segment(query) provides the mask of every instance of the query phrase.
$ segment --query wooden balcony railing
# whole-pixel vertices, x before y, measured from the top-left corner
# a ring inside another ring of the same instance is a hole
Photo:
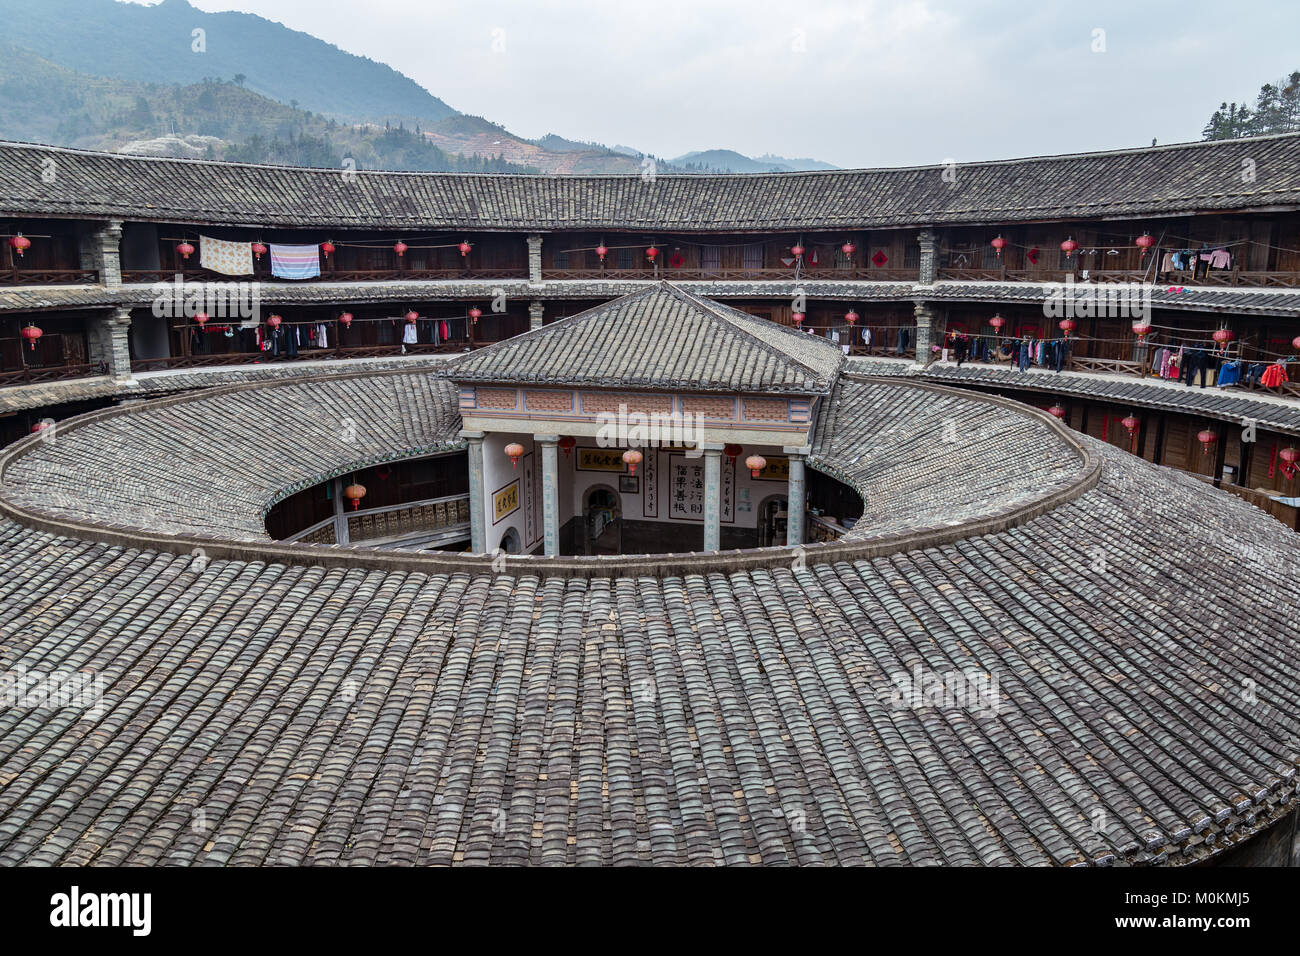
[[[457,542],[468,538],[470,531],[470,504],[468,495],[457,495],[347,512],[316,523],[285,539],[290,542],[322,544],[350,543],[382,548],[422,548]]]
[[[15,370],[0,371],[0,386],[10,386],[48,382],[79,378],[102,376],[108,374],[107,366],[102,362],[98,363],[41,367],[27,367]]]
[[[38,270],[17,269],[6,271],[0,271],[0,286],[32,286],[55,285],[96,284],[99,280],[97,270],[71,269],[60,269]]]
[[[393,344],[343,348],[313,349],[301,349],[297,356],[273,356],[268,352],[237,352],[217,354],[200,354],[132,360],[131,366],[133,373],[188,368],[200,368],[342,359],[385,358],[398,357],[402,355],[459,353],[469,349],[477,348],[492,343],[485,341],[452,341],[438,344],[407,344],[403,353],[401,344]]]
[[[259,282],[280,283],[291,285],[303,283],[422,281],[455,279],[489,281],[499,279],[519,279],[528,277],[527,269],[410,269],[388,270],[325,270],[321,276],[308,279],[280,279],[265,272],[244,276],[227,276],[201,269],[188,268],[183,270],[122,270],[122,282],[129,284],[152,284],[160,282],[172,282],[178,273],[187,281]]]
[[[1072,355],[1069,362],[1069,371],[1108,372],[1135,376],[1140,378],[1146,376],[1149,367],[1147,362],[1100,358]]]
[[[798,275],[791,268],[769,269],[722,268],[712,269],[691,268],[629,269],[608,268],[604,269],[543,269],[542,280],[602,280],[606,281],[660,279],[691,281],[797,281],[805,280],[878,281],[916,281],[919,276],[919,269],[836,268],[801,270]]]

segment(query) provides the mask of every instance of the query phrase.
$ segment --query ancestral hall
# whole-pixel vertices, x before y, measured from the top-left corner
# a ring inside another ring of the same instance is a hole
[[[660,178],[358,173],[165,160],[0,143],[0,217],[9,257],[0,282],[0,697],[0,865],[336,865],[583,864],[1161,865],[1292,862],[1300,763],[1300,553],[1295,530],[1300,409],[1288,370],[1300,347],[1300,135],[965,165],[951,182],[942,168]],[[1150,315],[1056,316],[1061,285],[1136,285]],[[51,698],[53,684],[86,688],[87,701]]]
[[[820,402],[830,394],[846,356],[824,339],[778,326],[662,283],[459,359],[446,373],[459,387],[459,406],[468,443],[474,551],[494,550],[510,535],[527,550],[543,539],[545,555],[586,551],[609,528],[617,532],[616,551],[719,550],[726,525],[731,547],[756,546],[760,529],[767,543],[803,543],[804,467]],[[525,501],[542,501],[540,526],[530,521],[525,507],[523,531],[505,520]],[[787,517],[784,541],[773,541],[773,528],[759,526],[765,510]],[[578,544],[561,548],[561,531],[576,520]],[[702,541],[687,547],[701,530]]]

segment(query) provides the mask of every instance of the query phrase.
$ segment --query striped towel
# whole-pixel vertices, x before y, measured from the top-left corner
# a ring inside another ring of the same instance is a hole
[[[269,248],[273,276],[286,279],[306,279],[320,276],[319,249],[318,245],[283,245],[271,244]]]
[[[225,275],[237,276],[254,274],[253,261],[250,242],[243,242],[213,239],[205,236],[200,236],[200,266],[205,269]]]

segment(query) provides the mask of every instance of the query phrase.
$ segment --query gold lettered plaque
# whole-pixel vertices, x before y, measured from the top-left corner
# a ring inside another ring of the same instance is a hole
[[[494,524],[519,508],[520,500],[518,478],[503,488],[493,494],[493,504]]]
[[[767,464],[760,472],[756,480],[788,482],[789,478],[789,459],[785,456],[775,456],[769,457],[765,456]]]
[[[575,450],[577,454],[576,469],[584,471],[592,471],[618,473],[626,472],[627,466],[622,457],[624,449],[618,448],[602,448],[582,447]]]

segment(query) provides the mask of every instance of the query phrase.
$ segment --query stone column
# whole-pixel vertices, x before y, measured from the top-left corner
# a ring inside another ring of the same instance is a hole
[[[535,435],[534,440],[541,450],[542,472],[542,488],[544,552],[547,557],[559,557],[558,442],[559,435]]]
[[[529,316],[530,330],[541,328],[543,326],[544,306],[541,300],[532,300],[529,305]]]
[[[705,462],[705,494],[703,551],[717,551],[720,547],[721,494],[721,466],[720,461],[723,445],[707,443],[702,446]]]
[[[788,458],[789,466],[787,513],[787,546],[802,545],[805,540],[805,517],[806,501],[805,458],[810,449],[806,446],[795,446],[782,449]]]
[[[924,285],[933,285],[937,278],[938,268],[938,236],[932,229],[926,228],[921,231],[918,237],[920,247],[919,274],[918,283]]]
[[[118,381],[128,381],[132,378],[129,347],[130,309],[118,307],[105,317],[93,319],[88,330],[88,356],[91,363],[102,362],[106,366],[108,374]]]
[[[486,433],[462,431],[461,435],[468,443],[469,495],[470,499],[471,549],[474,553],[483,553],[486,549],[486,505],[484,487],[484,462],[483,443]]]
[[[915,339],[916,358],[915,363],[917,367],[925,367],[932,361],[931,347],[933,342],[937,313],[933,306],[926,302],[917,302],[914,307],[914,312],[916,320]]]
[[[97,270],[99,283],[110,289],[121,288],[120,244],[123,224],[118,220],[110,220],[104,223],[90,226],[81,234],[79,256],[81,268]]]
[[[535,234],[527,237],[529,284],[542,284],[542,261],[541,257],[542,237]]]

